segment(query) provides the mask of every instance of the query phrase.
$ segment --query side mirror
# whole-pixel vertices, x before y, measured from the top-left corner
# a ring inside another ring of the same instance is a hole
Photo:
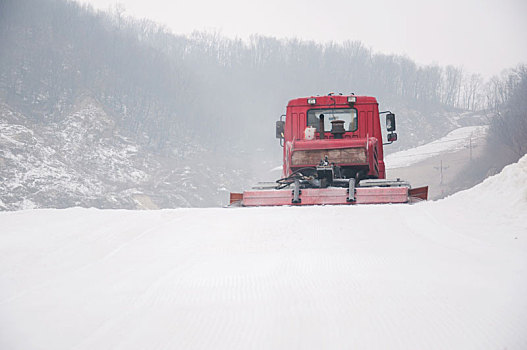
[[[387,139],[389,143],[396,141],[397,141],[397,133],[392,132],[387,135]]]
[[[281,139],[285,138],[284,137],[284,133],[285,121],[277,121],[276,124],[276,138]]]
[[[386,127],[389,132],[395,131],[396,130],[395,115],[396,114],[390,113],[386,115]]]

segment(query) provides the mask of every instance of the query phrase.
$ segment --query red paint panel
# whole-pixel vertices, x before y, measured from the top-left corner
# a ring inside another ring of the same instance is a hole
[[[356,204],[371,204],[394,203],[404,203],[408,202],[408,187],[373,187],[369,188],[356,188]]]
[[[347,200],[347,188],[326,188],[324,189],[303,189],[300,197],[301,201],[300,205],[328,205],[351,204]]]
[[[292,199],[293,197],[292,190],[272,190],[250,191],[245,191],[243,195],[242,206],[270,206],[291,205]]]

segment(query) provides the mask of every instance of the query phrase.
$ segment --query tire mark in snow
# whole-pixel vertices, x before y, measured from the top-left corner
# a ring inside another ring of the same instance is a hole
[[[187,213],[172,219],[168,221],[164,221],[164,222],[144,231],[128,241],[122,244],[106,255],[100,259],[101,262],[109,259],[114,256],[125,248],[129,246],[139,240],[151,233],[157,231],[161,228],[166,227],[171,225],[175,222],[183,219],[188,215],[188,211]]]
[[[155,231],[147,233],[152,227],[136,232],[134,238],[122,235],[127,240],[93,261],[93,269],[74,269],[60,280],[62,285],[51,291],[79,292],[64,303],[53,295],[44,300],[64,315],[69,307],[82,306],[77,311],[88,319],[77,325],[76,349],[267,348],[364,348],[364,344],[373,349],[398,348],[440,349],[449,348],[499,348],[521,344],[522,319],[519,311],[507,313],[511,307],[496,301],[497,289],[487,283],[497,275],[495,271],[485,271],[483,280],[469,279],[482,285],[468,286],[463,279],[467,274],[486,269],[492,260],[473,261],[481,255],[480,250],[466,255],[477,241],[465,240],[463,231],[457,232],[427,217],[428,207],[395,206],[339,208],[334,207],[265,209],[240,211],[204,210],[208,220],[193,220],[203,215],[201,211],[183,220],[158,224]],[[507,344],[499,340],[517,338]],[[522,300],[519,293],[510,300]],[[466,264],[472,270],[462,270]]]

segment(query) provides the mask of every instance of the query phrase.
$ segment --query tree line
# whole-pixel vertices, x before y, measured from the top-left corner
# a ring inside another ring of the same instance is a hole
[[[501,78],[493,78],[490,83],[493,99],[489,99],[489,108],[492,112],[493,116],[491,120],[491,124],[489,137],[492,145],[502,145],[506,147],[512,155],[513,159],[516,160],[527,154],[527,66],[521,65],[516,68],[504,73]]]
[[[109,110],[118,124],[141,142],[161,152],[169,151],[188,139],[198,139],[208,146],[234,148],[265,147],[275,143],[271,137],[274,120],[283,112],[287,100],[294,97],[332,92],[355,93],[375,96],[387,103],[404,103],[424,113],[432,109],[478,110],[503,106],[504,87],[494,79],[486,83],[479,74],[468,74],[460,67],[417,64],[408,57],[376,53],[358,41],[320,44],[315,42],[254,35],[248,40],[230,39],[214,32],[197,32],[187,35],[175,35],[165,27],[147,20],[139,20],[123,16],[123,7],[117,6],[110,12],[95,11],[90,6],[63,0],[2,0],[0,7],[0,98],[33,116],[35,122],[50,122],[59,119],[85,95],[93,96]]]

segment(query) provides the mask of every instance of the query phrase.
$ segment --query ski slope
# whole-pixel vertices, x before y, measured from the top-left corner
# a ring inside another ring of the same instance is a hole
[[[471,126],[455,129],[444,137],[426,144],[407,150],[397,152],[387,155],[385,159],[386,169],[406,167],[411,165],[441,154],[456,152],[465,148],[473,147],[482,141],[486,137],[488,129],[488,125]]]
[[[154,211],[98,210],[94,209],[38,210],[0,213],[0,349],[402,349],[527,349],[527,156],[478,186],[440,201],[406,205],[339,207],[315,207],[183,209]]]

